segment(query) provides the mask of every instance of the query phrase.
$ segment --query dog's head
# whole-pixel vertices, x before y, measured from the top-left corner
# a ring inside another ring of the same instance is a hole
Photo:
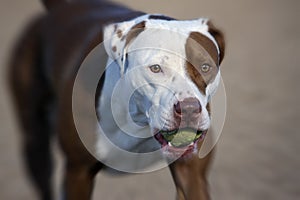
[[[126,80],[126,84],[135,90],[130,103],[130,113],[134,121],[140,124],[145,124],[149,125],[154,136],[163,147],[165,153],[174,155],[181,154],[185,154],[195,151],[197,142],[204,137],[210,125],[210,111],[209,102],[211,97],[216,90],[220,80],[220,64],[224,56],[224,41],[222,33],[214,27],[210,21],[204,18],[193,20],[179,21],[164,16],[154,15],[146,15],[133,20],[109,25],[104,30],[105,48],[110,57],[116,61],[120,67],[120,74]]]

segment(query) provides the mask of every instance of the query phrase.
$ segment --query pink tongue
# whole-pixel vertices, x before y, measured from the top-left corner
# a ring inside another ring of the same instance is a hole
[[[165,141],[165,140],[161,134],[157,134],[153,137],[157,138],[155,139],[158,140],[162,146],[163,146],[167,145],[167,141]]]

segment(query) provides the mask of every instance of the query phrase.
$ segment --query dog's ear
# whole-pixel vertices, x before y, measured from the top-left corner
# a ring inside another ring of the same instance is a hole
[[[218,29],[214,26],[210,20],[206,18],[199,18],[198,20],[194,21],[192,21],[196,23],[191,27],[192,31],[188,37],[192,39],[202,46],[211,56],[214,61],[217,65],[220,65],[224,57],[225,51],[225,42],[223,33]]]
[[[144,30],[145,26],[145,21],[142,21],[138,23],[134,21],[125,21],[127,22],[116,23],[108,25],[104,27],[104,46],[107,53],[110,58],[117,61],[118,65],[120,66],[121,74],[125,73],[126,68],[126,64],[127,50],[128,46],[138,35],[140,33]]]
[[[224,34],[220,30],[215,27],[211,21],[208,21],[207,23],[208,27],[208,31],[214,38],[217,43],[219,50],[219,66],[223,60],[225,53],[225,43]]]

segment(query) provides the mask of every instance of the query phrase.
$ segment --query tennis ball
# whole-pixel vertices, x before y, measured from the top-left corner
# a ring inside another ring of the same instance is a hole
[[[196,136],[196,132],[190,131],[189,131],[183,130],[185,131],[180,131],[176,134],[174,136],[172,140],[170,141],[169,142],[173,145],[171,146],[178,147],[182,147],[186,146],[190,144],[195,140]]]
[[[190,144],[201,136],[201,132],[200,134],[197,134],[197,132],[193,130],[179,130],[177,131],[166,132],[161,132],[161,133],[166,141],[170,142],[172,146],[177,147],[182,147],[186,146]]]

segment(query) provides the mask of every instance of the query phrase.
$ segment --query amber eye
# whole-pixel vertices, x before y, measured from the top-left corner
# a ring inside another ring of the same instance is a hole
[[[162,71],[161,67],[159,67],[161,66],[156,64],[151,66],[150,65],[150,70],[154,73],[158,73]]]
[[[201,67],[201,71],[204,73],[206,73],[210,71],[211,67],[211,66],[207,64],[203,64]]]

